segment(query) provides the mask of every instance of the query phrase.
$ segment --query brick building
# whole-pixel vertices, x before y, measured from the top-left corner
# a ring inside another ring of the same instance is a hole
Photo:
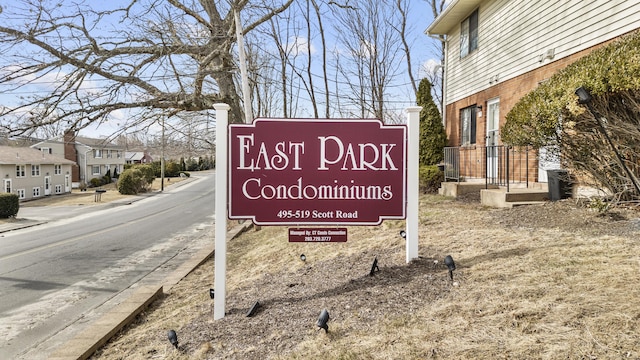
[[[599,47],[617,38],[640,28],[640,2],[633,0],[588,1],[584,0],[546,1],[472,0],[454,0],[426,30],[427,35],[444,35],[446,39],[443,90],[444,106],[443,119],[450,147],[455,148],[459,157],[455,165],[461,170],[460,177],[488,177],[502,170],[501,165],[505,163],[500,151],[493,152],[493,147],[502,145],[500,130],[506,115],[519,99],[560,70]],[[546,182],[546,169],[558,168],[559,164],[539,154],[545,153],[545,148],[527,155],[527,176],[530,181]],[[473,172],[468,169],[478,169],[479,163],[482,170]]]

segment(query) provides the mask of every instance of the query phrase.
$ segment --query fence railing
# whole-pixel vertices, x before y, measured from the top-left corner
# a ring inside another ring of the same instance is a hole
[[[444,147],[444,175],[445,181],[461,181],[469,179],[484,179],[487,184],[505,186],[509,189],[510,184],[523,183],[529,188],[529,181],[535,181],[537,174],[536,152],[530,147],[513,147],[501,145],[497,146],[484,146]]]

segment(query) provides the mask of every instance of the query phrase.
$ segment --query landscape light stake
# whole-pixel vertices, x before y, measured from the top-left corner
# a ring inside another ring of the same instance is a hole
[[[173,330],[169,330],[168,333],[168,338],[171,344],[177,349],[178,347],[178,341],[176,332]]]
[[[261,305],[257,300],[253,305],[248,311],[246,314],[246,317],[250,317],[254,316],[258,309],[259,309]]]
[[[369,275],[372,276],[374,276],[375,271],[379,271],[380,270],[378,266],[378,262],[377,257],[375,257],[373,262],[371,268]]]
[[[328,334],[328,327],[327,323],[329,319],[329,314],[327,310],[325,309],[323,309],[317,321],[316,325],[320,328],[324,329],[326,334],[327,332]]]
[[[447,255],[444,259],[444,262],[445,264],[448,268],[449,275],[451,280],[453,281],[453,272],[456,268],[455,263],[451,255]]]
[[[622,168],[626,172],[634,186],[636,193],[640,195],[640,188],[635,177],[629,169],[624,162],[624,159],[614,144],[609,135],[603,123],[600,114],[591,106],[592,97],[589,92],[585,88],[581,86],[575,90],[575,93],[579,98],[578,102],[587,106],[588,110],[589,110],[596,120],[603,134],[610,146],[613,150]]]

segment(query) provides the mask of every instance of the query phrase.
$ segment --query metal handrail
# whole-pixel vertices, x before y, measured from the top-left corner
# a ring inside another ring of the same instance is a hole
[[[490,146],[473,146],[449,147],[444,147],[444,181],[455,181],[460,182],[469,179],[484,179],[486,186],[493,185],[506,186],[508,192],[511,183],[524,183],[528,189],[531,174],[530,169],[535,163],[531,162],[530,152],[536,151],[529,147],[513,147],[504,145]]]

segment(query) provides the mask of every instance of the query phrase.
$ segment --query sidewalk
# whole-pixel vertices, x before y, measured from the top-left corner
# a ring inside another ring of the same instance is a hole
[[[87,207],[69,206],[51,206],[45,205],[41,206],[21,207],[16,218],[0,219],[0,234],[8,232],[27,228],[44,224],[65,218],[74,217],[79,212],[97,211],[105,208],[131,204],[131,203],[159,193],[155,192],[144,195],[134,196],[129,198],[117,200]],[[53,207],[57,210],[54,212],[50,211]]]
[[[32,227],[65,218],[73,217],[79,212],[96,211],[117,206],[128,205],[132,203],[161,193],[162,192],[158,190],[115,200],[83,207],[63,205],[21,206],[19,210],[16,218],[4,219],[0,219],[0,234],[16,230]],[[165,190],[175,187],[179,187],[187,184],[196,179],[196,177],[191,177],[181,181],[171,184],[165,186]],[[55,212],[50,211],[51,208],[56,208]]]
[[[203,249],[177,269],[160,284],[149,286],[141,286],[134,294],[91,324],[86,330],[58,348],[47,358],[51,360],[84,360],[92,356],[96,351],[110,340],[112,336],[129,324],[134,321],[135,317],[147,307],[165,293],[169,293],[173,286],[214,255],[214,246]],[[227,232],[227,239],[231,240],[252,226],[250,222],[244,222]]]

